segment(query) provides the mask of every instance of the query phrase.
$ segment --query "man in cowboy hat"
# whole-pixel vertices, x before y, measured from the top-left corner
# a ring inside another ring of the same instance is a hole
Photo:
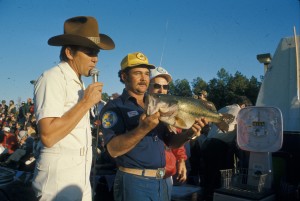
[[[49,70],[45,71],[39,78],[35,84],[34,94],[35,110],[42,146],[36,167],[33,182],[33,187],[39,200],[91,200],[90,174],[92,157],[91,141],[91,132],[89,116],[89,110],[101,100],[101,93],[103,84],[99,82],[92,83],[86,89],[82,80],[82,76],[90,76],[90,71],[95,68],[98,61],[98,54],[100,50],[112,50],[115,46],[113,40],[108,36],[104,34],[99,34],[98,24],[95,18],[87,16],[72,17],[64,22],[64,34],[55,36],[48,40],[48,44],[54,46],[62,46],[60,53],[60,63]]]

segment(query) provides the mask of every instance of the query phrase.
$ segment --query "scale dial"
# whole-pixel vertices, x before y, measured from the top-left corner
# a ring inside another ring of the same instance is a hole
[[[282,116],[281,112],[278,108],[272,107],[258,107],[254,106],[252,107],[248,107],[241,109],[237,116],[237,138],[238,146],[243,150],[255,152],[276,152],[281,148],[283,139],[283,131]]]

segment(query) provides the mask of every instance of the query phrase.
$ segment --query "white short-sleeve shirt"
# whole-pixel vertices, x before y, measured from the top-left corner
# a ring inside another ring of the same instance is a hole
[[[46,71],[40,76],[35,85],[34,95],[35,101],[35,111],[37,122],[42,119],[48,117],[60,117],[68,111],[78,103],[83,97],[85,88],[84,84],[78,77],[72,68],[65,62],[61,62],[56,66]],[[89,112],[87,112],[74,129],[66,136],[61,140],[54,145],[53,148],[57,147],[69,149],[74,149],[91,146],[91,130],[90,125]]]

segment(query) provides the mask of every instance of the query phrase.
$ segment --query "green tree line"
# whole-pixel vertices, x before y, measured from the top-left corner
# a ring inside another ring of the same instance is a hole
[[[169,93],[172,95],[191,97],[194,95],[198,95],[203,90],[208,91],[208,100],[214,103],[217,109],[219,109],[227,105],[232,104],[236,96],[245,96],[249,98],[253,105],[255,104],[257,97],[261,84],[262,83],[253,76],[249,79],[238,71],[233,75],[229,74],[223,67],[217,73],[217,77],[212,79],[207,82],[200,77],[195,78],[191,83],[186,79],[178,79],[170,83],[170,88]],[[107,93],[103,93],[101,98],[105,101],[108,101],[110,97]]]
[[[170,94],[180,96],[191,97],[194,95],[198,95],[203,90],[208,91],[208,100],[214,103],[217,109],[233,103],[236,96],[245,96],[249,98],[253,105],[255,104],[257,97],[261,84],[262,83],[253,76],[249,79],[238,71],[234,75],[230,74],[222,67],[217,73],[217,78],[212,79],[207,82],[200,77],[195,78],[191,83],[186,79],[178,79],[170,83]]]

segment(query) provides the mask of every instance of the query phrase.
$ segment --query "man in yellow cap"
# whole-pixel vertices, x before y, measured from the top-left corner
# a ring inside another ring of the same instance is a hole
[[[55,36],[48,40],[48,44],[54,46],[62,46],[60,54],[60,63],[54,67],[44,72],[39,78],[35,84],[34,96],[35,100],[35,110],[42,146],[39,157],[37,161],[33,182],[33,187],[39,200],[65,200],[75,200],[92,201],[90,181],[90,174],[92,157],[91,140],[92,142],[89,114],[89,110],[101,100],[102,83],[96,82],[90,85],[86,89],[82,80],[82,76],[91,76],[90,71],[95,68],[98,61],[98,54],[100,50],[109,50],[115,47],[113,40],[108,35],[100,34],[97,21],[94,17],[86,16],[78,16],[66,20],[64,24],[64,34]]]
[[[144,113],[145,102],[144,104],[145,97],[150,81],[150,69],[156,68],[148,62],[148,58],[141,52],[135,52],[127,55],[121,62],[121,69],[119,72],[120,81],[125,84],[125,88],[122,94],[117,98],[108,102],[102,110],[100,116],[102,120],[102,129],[105,145],[109,153],[116,161],[118,168],[114,185],[114,197],[115,201],[122,201],[151,200],[162,201],[171,200],[168,197],[166,179],[164,179],[165,169],[165,159],[164,144],[172,145],[172,140],[176,140],[179,147],[194,135],[200,135],[200,131],[206,122],[203,120],[197,120],[191,129],[190,129],[183,135],[176,135],[168,130],[165,124],[159,122],[160,113],[158,112],[152,115],[148,116]]]

